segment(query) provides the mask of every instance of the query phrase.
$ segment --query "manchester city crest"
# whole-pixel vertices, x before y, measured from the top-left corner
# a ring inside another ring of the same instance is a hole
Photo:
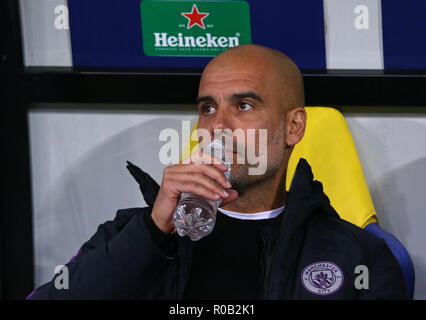
[[[319,295],[328,295],[333,293],[340,289],[343,283],[344,279],[343,273],[339,267],[335,264],[331,262],[325,261],[319,261],[311,264],[304,268],[301,274],[302,283],[305,289],[314,294]]]

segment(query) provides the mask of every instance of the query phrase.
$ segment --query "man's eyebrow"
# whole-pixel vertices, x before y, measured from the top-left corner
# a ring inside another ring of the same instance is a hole
[[[248,98],[252,98],[258,101],[263,103],[263,99],[257,94],[255,92],[249,91],[247,92],[246,92],[234,94],[231,96],[231,100],[241,99]]]
[[[197,106],[202,102],[215,102],[214,98],[211,96],[200,96],[202,97],[198,97],[195,102]]]
[[[263,103],[263,99],[257,94],[255,92],[249,91],[247,92],[237,93],[232,95],[230,98],[230,100],[234,100],[248,98],[252,98],[258,101]],[[215,103],[215,99],[211,96],[202,96],[197,98],[195,103],[196,103],[197,107],[201,102],[211,102]]]

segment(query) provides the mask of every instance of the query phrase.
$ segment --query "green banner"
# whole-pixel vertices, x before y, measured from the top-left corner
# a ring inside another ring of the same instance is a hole
[[[198,1],[178,0],[174,1],[160,0],[143,0],[140,6],[141,10],[143,45],[144,53],[149,56],[214,56],[230,48],[243,44],[251,43],[250,12],[248,2],[239,0],[221,1]]]

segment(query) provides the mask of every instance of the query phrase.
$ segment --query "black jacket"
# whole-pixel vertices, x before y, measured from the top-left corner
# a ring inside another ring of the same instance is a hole
[[[285,211],[278,224],[268,226],[261,232],[264,244],[262,264],[263,270],[263,286],[261,297],[265,299],[406,299],[406,290],[400,266],[383,240],[339,218],[323,191],[321,182],[314,181],[311,168],[305,159],[300,159],[288,195]],[[129,162],[128,168],[139,184],[148,207],[119,210],[114,220],[102,224],[90,240],[84,243],[78,254],[67,265],[69,272],[69,289],[56,289],[54,284],[56,275],[52,281],[38,288],[29,298],[34,299],[181,299],[191,270],[192,243],[189,238],[163,234],[155,227],[150,216],[152,207],[159,189],[158,184],[146,173]],[[363,288],[357,289],[355,283],[357,275],[366,275],[368,269],[368,289]],[[367,268],[360,271],[355,268],[360,265]]]

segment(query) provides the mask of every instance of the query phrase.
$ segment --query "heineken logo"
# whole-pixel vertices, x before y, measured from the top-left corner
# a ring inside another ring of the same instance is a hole
[[[246,1],[238,0],[195,1],[181,0],[172,1],[164,0],[143,0],[140,5],[141,13],[143,49],[145,54],[151,56],[215,56],[225,50],[242,44],[251,43],[251,35],[249,5]]]
[[[203,47],[212,48],[217,48],[219,47],[223,48],[234,47],[239,45],[239,41],[238,36],[231,37],[227,37],[221,36],[222,37],[212,36],[209,32],[204,36],[192,37],[194,36],[183,36],[181,32],[177,36],[170,36],[166,33],[154,33],[155,39],[155,47],[179,47],[183,48],[192,47],[192,48],[196,47],[205,48]]]
[[[210,14],[208,13],[199,13],[196,4],[194,4],[192,8],[192,12],[188,13],[182,13],[183,16],[188,19],[188,23],[187,28],[188,29],[192,28],[194,25],[198,25],[199,26],[203,29],[205,29],[204,22],[203,24],[203,19],[207,17]]]

